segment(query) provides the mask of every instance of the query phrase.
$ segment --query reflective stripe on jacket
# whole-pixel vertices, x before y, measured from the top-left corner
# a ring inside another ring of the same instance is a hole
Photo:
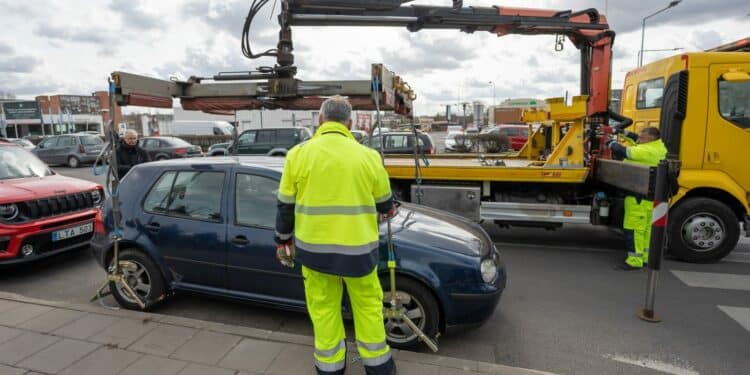
[[[652,202],[643,198],[639,202],[635,197],[627,196],[624,202],[624,209],[623,228],[637,230],[646,230],[650,228],[651,222],[651,213],[653,206]],[[633,145],[626,148],[626,157],[625,162],[640,164],[654,167],[658,165],[660,161],[666,157],[667,151],[666,147],[660,138],[651,142]]]
[[[311,139],[291,149],[287,155],[278,194],[280,208],[276,231],[277,238],[284,239],[294,236],[298,259],[303,265],[320,272],[345,276],[358,277],[368,274],[377,263],[379,238],[377,212],[386,213],[392,204],[392,200],[389,180],[378,153],[358,143],[344,125],[336,122],[325,122]],[[291,211],[293,205],[293,225],[287,225]]]

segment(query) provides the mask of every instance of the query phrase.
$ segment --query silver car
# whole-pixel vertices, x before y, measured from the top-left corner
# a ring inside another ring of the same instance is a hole
[[[99,136],[84,134],[72,134],[70,135],[59,135],[46,138],[37,145],[32,152],[38,157],[46,163],[50,165],[66,165],[72,168],[77,168],[83,164],[93,163],[103,148],[105,143]]]

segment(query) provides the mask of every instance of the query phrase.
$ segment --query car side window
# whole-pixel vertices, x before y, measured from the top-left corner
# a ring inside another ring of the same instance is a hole
[[[386,149],[402,148],[409,147],[409,143],[408,136],[404,135],[392,135],[386,137]]]
[[[733,82],[721,80],[719,83],[719,111],[723,117],[738,127],[745,129],[750,129],[750,82]]]
[[[148,212],[163,214],[180,217],[217,222],[221,220],[221,200],[224,184],[224,172],[193,172],[169,172],[164,174],[149,192],[144,202],[144,210]]]
[[[236,178],[235,197],[236,224],[241,225],[274,228],[277,208],[277,197],[279,181],[271,178],[255,175],[238,173]]]
[[[295,129],[281,129],[277,131],[277,138],[281,144],[281,142],[286,143],[293,143],[296,141],[295,138]]]
[[[249,131],[251,132],[246,132],[242,134],[239,138],[239,144],[240,146],[252,144],[256,143],[257,131]]]
[[[509,128],[507,129],[506,130],[506,134],[509,136],[518,136],[518,129],[516,128]]]
[[[257,141],[258,144],[268,144],[273,143],[274,133],[274,131],[264,130],[265,131],[260,131],[258,132]]]
[[[73,137],[61,137],[58,142],[58,147],[70,147],[75,146],[76,142],[75,138]]]
[[[42,147],[40,148],[45,148],[56,147],[59,137],[54,137],[56,138],[51,138],[44,140],[41,144]]]

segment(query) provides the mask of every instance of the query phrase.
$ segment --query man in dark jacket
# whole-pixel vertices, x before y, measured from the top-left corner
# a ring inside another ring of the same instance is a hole
[[[133,166],[150,161],[147,152],[138,146],[138,133],[130,128],[124,135],[117,148],[118,176],[121,180]]]

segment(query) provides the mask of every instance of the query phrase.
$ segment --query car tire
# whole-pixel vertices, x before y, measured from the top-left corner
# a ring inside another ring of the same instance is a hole
[[[67,165],[71,168],[77,168],[80,166],[80,162],[77,157],[71,156],[68,158]]]
[[[422,284],[412,279],[404,277],[396,277],[396,284],[397,294],[408,297],[408,302],[402,306],[407,310],[412,320],[428,337],[433,338],[439,332],[440,316],[440,310],[436,300],[432,293]],[[402,349],[409,349],[420,345],[421,341],[418,336],[411,331],[404,323],[394,320],[385,318],[386,337],[389,345],[395,348]],[[384,292],[384,307],[390,307],[390,285],[388,276],[386,275],[380,279]]]
[[[680,260],[693,263],[707,263],[716,262],[731,252],[738,242],[740,233],[739,220],[733,211],[725,204],[712,198],[686,198],[670,211],[669,222],[669,248],[672,255]],[[717,238],[720,242],[716,244]]]
[[[134,289],[146,306],[143,310],[132,297],[127,293],[123,287],[119,286],[114,282],[109,283],[110,290],[120,306],[132,310],[142,310],[146,311],[151,309],[161,301],[166,291],[164,279],[159,269],[149,256],[140,250],[132,249],[125,249],[120,254],[120,262],[126,261],[136,265],[136,270],[123,270],[129,286]]]
[[[169,157],[162,155],[160,155],[155,158],[156,162],[157,161],[167,160],[168,158]]]

